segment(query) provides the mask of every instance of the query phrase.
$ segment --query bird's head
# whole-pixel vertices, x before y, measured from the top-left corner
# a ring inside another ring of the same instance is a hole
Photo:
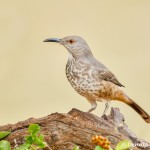
[[[46,42],[56,42],[61,44],[67,48],[70,54],[74,57],[78,58],[82,57],[86,57],[92,55],[92,54],[89,47],[88,46],[85,40],[82,38],[78,36],[69,36],[61,39],[57,38],[50,38],[43,41]]]

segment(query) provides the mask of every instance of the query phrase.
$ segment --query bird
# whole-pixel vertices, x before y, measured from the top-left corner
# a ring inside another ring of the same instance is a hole
[[[105,114],[109,107],[109,102],[115,100],[122,102],[126,104],[136,111],[144,120],[145,122],[150,123],[150,117],[147,112],[143,109],[133,100],[126,94],[122,88],[123,87],[124,87],[118,80],[114,74],[103,64],[95,58],[87,43],[82,37],[78,36],[66,36],[68,37],[60,38],[48,38],[43,41],[44,42],[54,42],[58,43],[62,45],[68,50],[69,54],[69,55],[66,66],[66,76],[71,85],[75,90],[77,93],[86,98],[91,105],[91,107],[87,112],[89,113],[96,109],[97,105],[97,101],[103,102],[104,101],[105,102],[105,106],[104,113]]]

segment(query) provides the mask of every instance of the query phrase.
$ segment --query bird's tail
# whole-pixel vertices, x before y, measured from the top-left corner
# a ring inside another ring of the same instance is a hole
[[[150,117],[138,104],[132,100],[133,99],[128,98],[129,101],[123,101],[132,108],[143,118],[145,122],[150,123]]]

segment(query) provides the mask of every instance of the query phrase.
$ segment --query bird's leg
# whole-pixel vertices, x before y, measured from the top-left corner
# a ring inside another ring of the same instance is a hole
[[[96,101],[94,100],[87,100],[91,103],[91,107],[87,112],[89,113],[96,109],[97,105]]]
[[[105,103],[105,108],[103,114],[104,116],[109,108],[109,102],[107,100]]]

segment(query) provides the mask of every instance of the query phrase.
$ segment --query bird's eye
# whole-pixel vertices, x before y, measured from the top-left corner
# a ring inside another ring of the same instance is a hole
[[[75,41],[71,39],[72,40],[67,41],[71,44],[73,44]]]

